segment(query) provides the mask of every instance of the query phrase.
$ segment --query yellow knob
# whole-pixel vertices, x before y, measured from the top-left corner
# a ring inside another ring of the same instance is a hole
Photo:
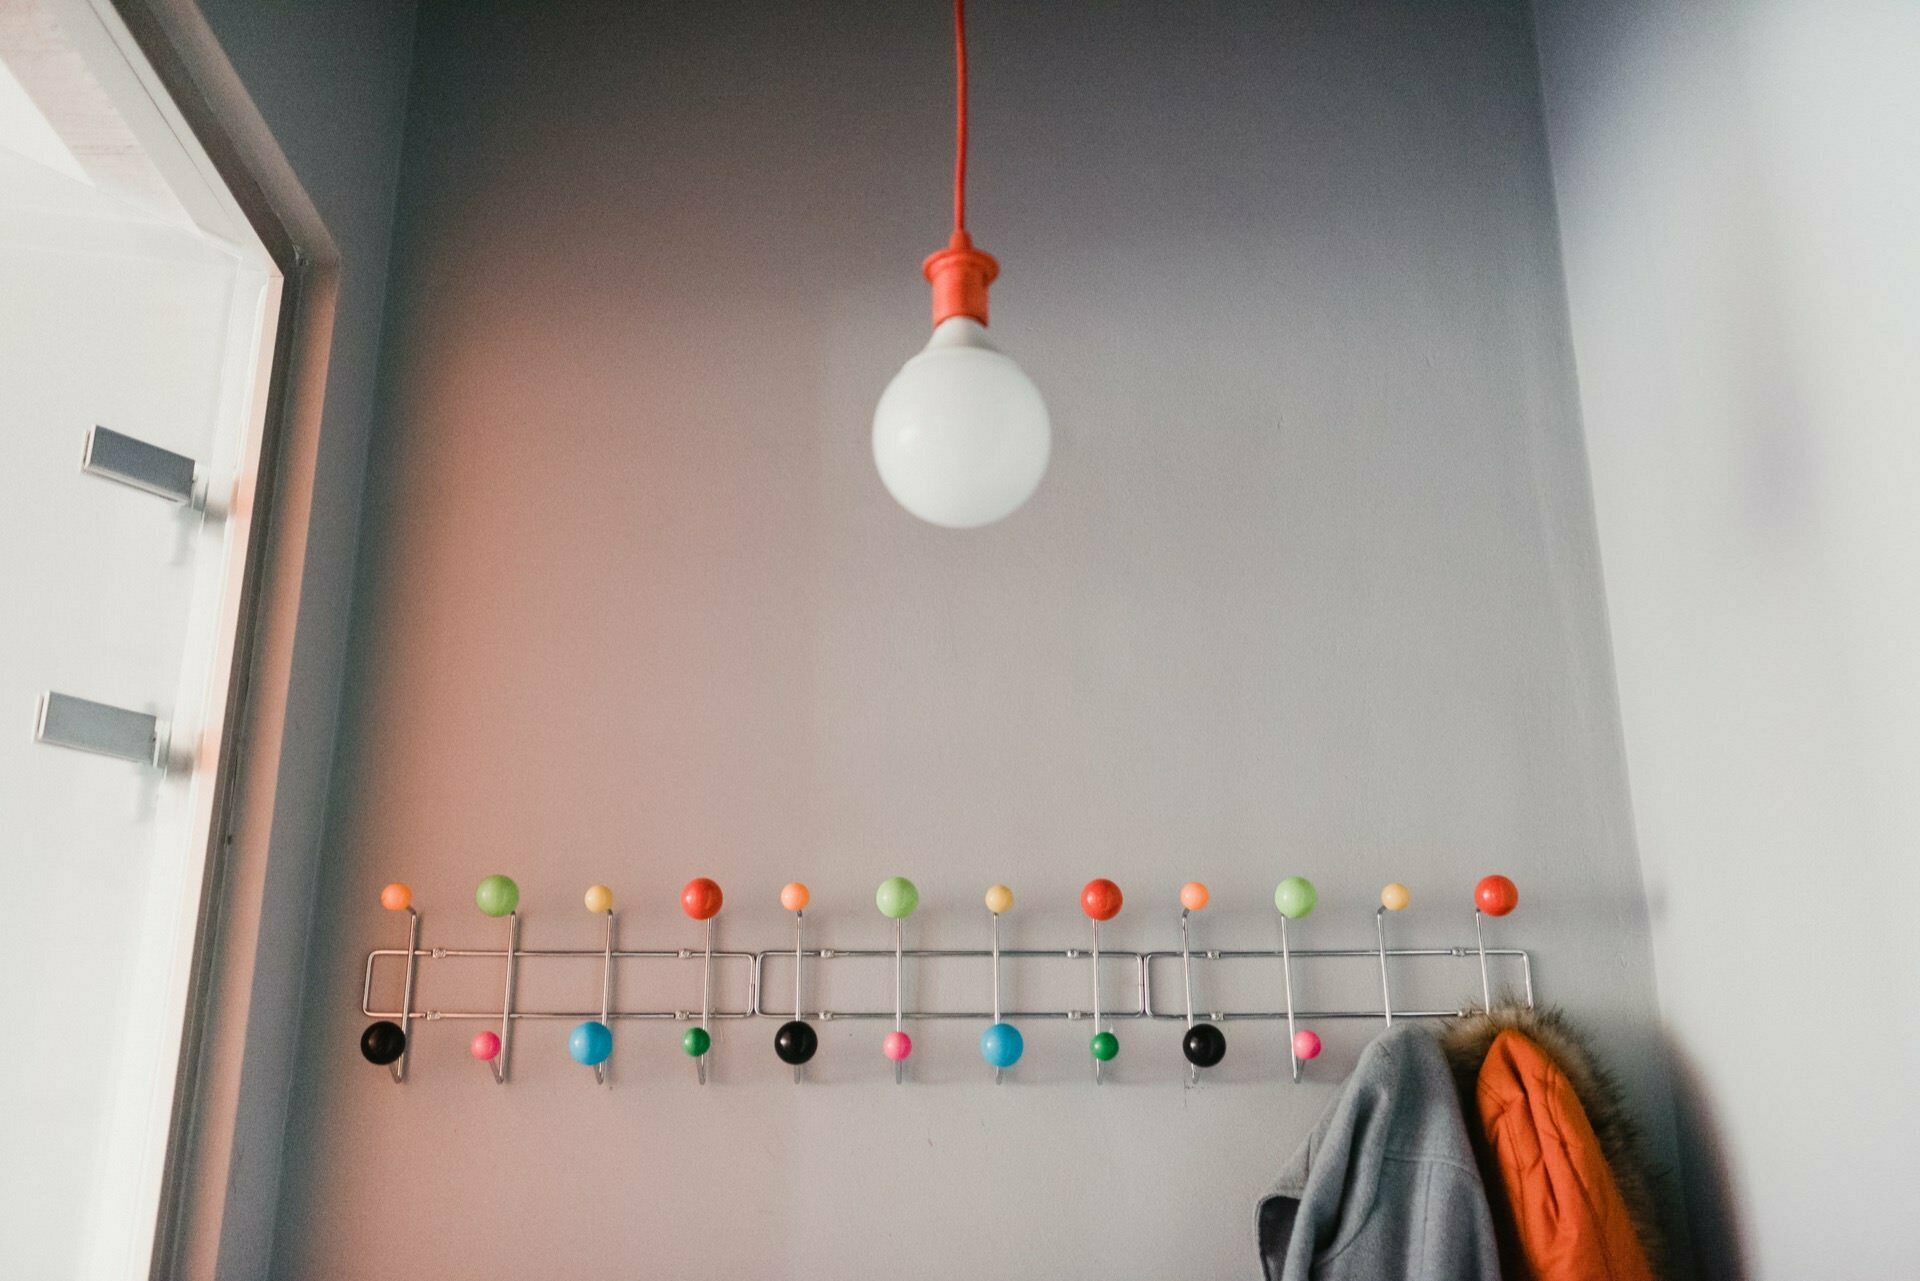
[[[1011,910],[1014,900],[1013,893],[1009,887],[1003,884],[997,884],[987,889],[984,899],[987,909],[994,914],[1003,914]]]
[[[588,911],[595,914],[604,914],[612,909],[614,899],[612,890],[607,885],[597,884],[592,886],[585,892],[584,899],[585,906]]]
[[[1410,892],[1406,886],[1397,882],[1386,885],[1381,891],[1380,900],[1383,907],[1390,911],[1397,912],[1405,909],[1410,903]]]

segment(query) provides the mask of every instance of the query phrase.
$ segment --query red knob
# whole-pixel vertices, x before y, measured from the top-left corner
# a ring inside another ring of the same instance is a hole
[[[1519,896],[1517,888],[1513,881],[1503,875],[1489,875],[1479,880],[1474,893],[1476,905],[1483,914],[1497,917],[1509,914],[1516,908]]]
[[[1105,879],[1096,879],[1089,882],[1082,891],[1081,900],[1083,909],[1090,918],[1096,921],[1110,920],[1120,912],[1123,904],[1123,893],[1113,881]]]
[[[721,909],[723,898],[722,890],[717,883],[710,879],[702,877],[689,881],[681,893],[681,904],[686,914],[694,920],[707,920],[715,916]]]

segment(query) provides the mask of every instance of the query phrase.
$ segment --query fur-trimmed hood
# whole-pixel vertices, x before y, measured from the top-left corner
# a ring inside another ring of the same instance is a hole
[[[1446,1026],[1440,1037],[1468,1116],[1474,1116],[1478,1074],[1498,1033],[1512,1029],[1535,1044],[1566,1077],[1588,1118],[1655,1275],[1667,1275],[1665,1245],[1655,1190],[1657,1176],[1645,1159],[1641,1130],[1628,1111],[1620,1084],[1590,1050],[1588,1041],[1560,1011],[1502,1005],[1490,1011],[1477,1011]],[[1500,1186],[1497,1178],[1486,1179],[1490,1195]],[[1480,1151],[1483,1168],[1488,1168],[1486,1152]],[[1475,1133],[1476,1149],[1484,1146],[1481,1137]],[[1506,1217],[1496,1208],[1496,1224]]]

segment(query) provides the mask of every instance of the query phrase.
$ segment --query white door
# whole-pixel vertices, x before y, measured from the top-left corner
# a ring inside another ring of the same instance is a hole
[[[281,277],[110,13],[86,0],[0,0],[0,464],[8,483],[0,508],[0,869],[7,892],[0,1016],[10,1047],[0,1064],[0,1238],[8,1275],[41,1278],[147,1275],[211,820],[212,773],[224,711]],[[50,691],[157,717],[158,760],[133,761],[35,742],[36,713]],[[181,503],[81,470],[83,442],[96,425],[196,461],[196,495]]]

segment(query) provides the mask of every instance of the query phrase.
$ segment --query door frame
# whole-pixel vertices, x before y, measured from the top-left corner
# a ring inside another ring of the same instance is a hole
[[[275,1109],[282,1123],[291,1084],[291,1036],[263,1029],[254,998],[265,968],[304,967],[304,957],[276,951],[269,927],[288,876],[276,862],[276,811],[290,711],[297,625],[341,261],[337,246],[193,0],[86,0],[114,36],[145,60],[283,276],[252,503],[253,527],[242,564],[224,707],[217,711],[220,749],[211,767],[211,807],[186,1004],[149,1274],[156,1278],[264,1275],[268,1260],[249,1257],[236,1208],[272,1220],[279,1178],[254,1167],[235,1180],[240,1135],[250,1110]],[[311,864],[316,853],[295,851],[277,861]]]

